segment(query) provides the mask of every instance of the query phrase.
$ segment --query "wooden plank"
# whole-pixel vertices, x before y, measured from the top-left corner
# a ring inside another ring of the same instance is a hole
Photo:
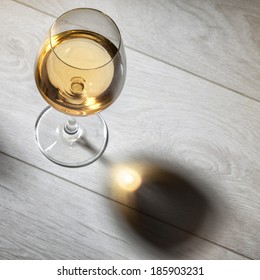
[[[260,169],[259,160],[260,153],[259,144],[260,127],[259,122],[259,103],[234,93],[230,91],[127,48],[128,64],[128,78],[122,95],[115,104],[103,113],[110,129],[110,142],[105,155],[106,161],[101,160],[85,168],[71,170],[54,165],[41,155],[36,145],[34,137],[34,124],[41,108],[45,106],[34,84],[33,77],[33,69],[34,57],[46,28],[54,19],[27,7],[5,0],[0,9],[0,14],[3,21],[3,32],[9,36],[2,36],[1,47],[2,52],[0,68],[1,100],[1,129],[0,146],[2,151],[29,163],[80,185],[85,188],[109,197],[114,197],[113,187],[108,179],[111,165],[127,160],[137,161],[147,159],[157,163],[163,161],[173,173],[180,171],[192,180],[200,176],[203,182],[199,188],[211,210],[209,217],[205,217],[201,226],[195,230],[187,220],[175,219],[164,209],[156,211],[147,207],[146,213],[226,247],[252,258],[260,258],[260,237],[257,233],[260,229],[260,208],[259,204],[260,194],[258,189]],[[125,197],[117,193],[115,199],[124,202]],[[33,18],[37,18],[41,25],[35,27]],[[174,200],[173,196],[168,196],[167,204]],[[161,205],[165,205],[165,197],[161,200]],[[185,209],[181,209],[179,214],[185,214]],[[16,21],[11,17],[16,14]],[[136,207],[129,201],[129,205]]]
[[[175,66],[253,98],[260,101],[260,61],[258,33],[260,21],[260,2],[256,0],[243,1],[231,0],[211,0],[207,1],[195,0],[137,1],[118,1],[114,0],[98,1],[93,0],[85,1],[80,0],[70,1],[59,0],[55,1],[48,0],[44,1],[20,0],[18,1],[48,13],[57,16],[70,9],[78,7],[89,7],[99,9],[110,15],[118,24],[122,32],[126,45]]]
[[[117,203],[80,187],[2,154],[0,154],[1,167],[0,188],[0,241],[0,259],[138,259],[162,259],[166,258],[189,259],[243,259],[243,257],[202,239],[188,234],[156,220],[139,213],[138,217],[149,222],[150,226],[145,228],[148,224],[136,224],[139,228],[139,232],[148,232],[154,243],[157,239],[165,237],[162,233],[184,239],[184,243],[173,245],[168,238],[167,248],[160,248],[142,238],[115,210]],[[136,215],[136,211],[128,209],[130,215]],[[121,210],[125,211],[127,207],[120,205]]]

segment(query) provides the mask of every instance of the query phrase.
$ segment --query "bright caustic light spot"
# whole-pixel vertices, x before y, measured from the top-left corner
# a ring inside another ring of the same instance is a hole
[[[127,167],[119,167],[114,170],[114,172],[113,177],[118,188],[124,189],[125,191],[132,192],[136,191],[141,185],[142,181],[140,174],[135,170],[131,168]]]

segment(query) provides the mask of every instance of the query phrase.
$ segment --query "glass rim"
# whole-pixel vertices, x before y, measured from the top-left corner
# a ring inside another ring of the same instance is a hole
[[[116,57],[118,55],[121,48],[122,43],[122,39],[120,31],[117,25],[113,19],[105,13],[97,9],[91,8],[76,8],[67,11],[59,16],[55,20],[52,24],[49,30],[49,38],[50,46],[52,51],[59,60],[63,63],[70,67],[80,70],[93,70],[101,68],[111,63]],[[53,47],[52,42],[52,37],[55,35],[52,35],[55,24],[57,24],[58,20],[59,20],[66,15],[77,10],[87,10],[96,12],[104,16],[111,21],[111,22],[114,26],[119,36],[119,43],[117,49],[117,50],[111,59],[107,62],[100,66],[91,68],[84,68],[76,67],[66,62],[62,59],[59,56],[55,51],[55,47]]]

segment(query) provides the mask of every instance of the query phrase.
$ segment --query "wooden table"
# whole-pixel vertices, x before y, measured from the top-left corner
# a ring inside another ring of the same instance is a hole
[[[1,0],[0,11],[1,24],[0,59],[1,122],[0,149],[1,172],[0,181],[0,259],[260,259],[260,253],[260,34],[260,2],[256,0],[207,0],[124,1],[42,0]],[[71,169],[58,166],[49,161],[40,153],[34,138],[34,126],[37,116],[46,105],[35,86],[33,69],[35,56],[45,34],[56,17],[69,9],[78,7],[90,7],[102,10],[113,18],[120,28],[125,44],[128,63],[127,80],[121,96],[112,106],[102,113],[109,127],[110,137],[108,147],[103,157],[92,165],[83,168]],[[138,190],[131,193],[115,187],[113,170],[124,163],[132,168],[152,168]]]

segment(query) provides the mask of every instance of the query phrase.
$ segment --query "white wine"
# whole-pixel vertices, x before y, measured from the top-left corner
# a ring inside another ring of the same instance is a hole
[[[119,50],[111,41],[99,34],[93,32],[82,30],[71,30],[56,35],[45,41],[40,51],[36,62],[35,77],[36,83],[39,90],[44,99],[53,107],[58,110],[69,115],[82,116],[92,114],[103,110],[115,101],[120,93],[124,83],[125,77],[125,71]]]

